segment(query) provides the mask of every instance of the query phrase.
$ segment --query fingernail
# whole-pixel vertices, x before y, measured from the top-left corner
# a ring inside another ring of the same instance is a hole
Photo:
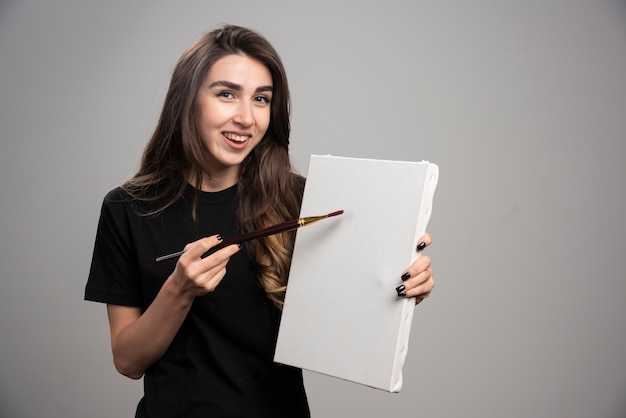
[[[425,242],[422,242],[417,245],[416,249],[418,252],[423,250],[426,246]]]
[[[396,288],[396,293],[397,291],[398,296],[402,296],[406,295],[405,289],[406,289],[404,285],[401,285]]]
[[[406,273],[402,274],[401,279],[403,281],[405,281],[410,278],[410,274],[408,272],[404,272]]]
[[[220,241],[222,241],[223,240],[223,236],[220,234],[219,234],[215,237]]]

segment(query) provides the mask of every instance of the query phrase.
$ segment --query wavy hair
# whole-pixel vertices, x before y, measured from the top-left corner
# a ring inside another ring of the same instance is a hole
[[[245,27],[226,25],[205,34],[186,49],[175,66],[158,123],[144,151],[139,171],[121,187],[135,199],[156,204],[149,214],[157,214],[179,199],[187,186],[187,176],[190,172],[195,180],[196,193],[193,204],[193,218],[196,222],[196,212],[203,173],[210,175],[212,169],[206,157],[207,152],[196,130],[196,115],[195,98],[202,82],[214,63],[225,56],[240,54],[253,58],[264,64],[272,74],[273,88],[269,124],[266,134],[242,163],[239,170],[237,209],[238,225],[242,233],[298,217],[304,179],[293,171],[288,151],[290,130],[290,98],[286,74],[278,53],[262,35]],[[278,308],[282,308],[295,236],[293,232],[271,236],[247,244],[247,250],[257,269],[260,284],[269,298]]]

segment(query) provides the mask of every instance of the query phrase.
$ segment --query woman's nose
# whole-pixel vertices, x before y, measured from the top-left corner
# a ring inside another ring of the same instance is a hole
[[[253,124],[255,120],[253,111],[252,104],[242,101],[237,108],[237,112],[234,118],[234,122],[239,124],[243,126],[249,126]]]

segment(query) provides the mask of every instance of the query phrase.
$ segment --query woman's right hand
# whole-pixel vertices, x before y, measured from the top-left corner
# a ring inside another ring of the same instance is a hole
[[[107,305],[111,334],[111,340],[114,363],[119,372],[134,379],[140,378],[148,367],[158,360],[166,351],[187,315],[195,297],[204,295],[214,290],[225,275],[227,264],[231,256],[239,251],[239,245],[231,245],[219,250],[207,257],[201,258],[203,254],[221,241],[216,235],[188,244],[185,248],[186,252],[180,257],[173,271],[150,306],[142,313],[139,307],[129,306]]]
[[[179,258],[172,274],[168,280],[171,281],[171,285],[179,291],[181,296],[186,297],[193,298],[204,295],[213,291],[222,280],[226,273],[226,266],[231,256],[238,252],[240,248],[238,245],[231,245],[219,250],[202,259],[202,255],[222,241],[221,236],[216,235],[210,237],[204,238],[189,244],[184,248],[185,252]]]

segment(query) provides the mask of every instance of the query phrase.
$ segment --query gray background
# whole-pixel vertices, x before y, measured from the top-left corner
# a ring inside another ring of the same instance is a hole
[[[429,250],[438,284],[432,297],[417,308],[401,394],[391,394],[312,373],[305,374],[314,417],[626,417],[626,221],[626,163],[626,6],[624,2],[548,0],[508,1],[282,1],[164,1],[0,0],[0,182],[1,188],[0,247],[0,417],[132,417],[142,384],[117,375],[112,366],[105,307],[82,299],[102,196],[133,173],[157,117],[173,66],[187,44],[222,21],[250,26],[264,33],[280,51],[289,74],[293,97],[292,155],[299,170],[305,174],[310,153],[401,160],[428,160],[439,164],[441,173],[430,229],[435,241]]]

